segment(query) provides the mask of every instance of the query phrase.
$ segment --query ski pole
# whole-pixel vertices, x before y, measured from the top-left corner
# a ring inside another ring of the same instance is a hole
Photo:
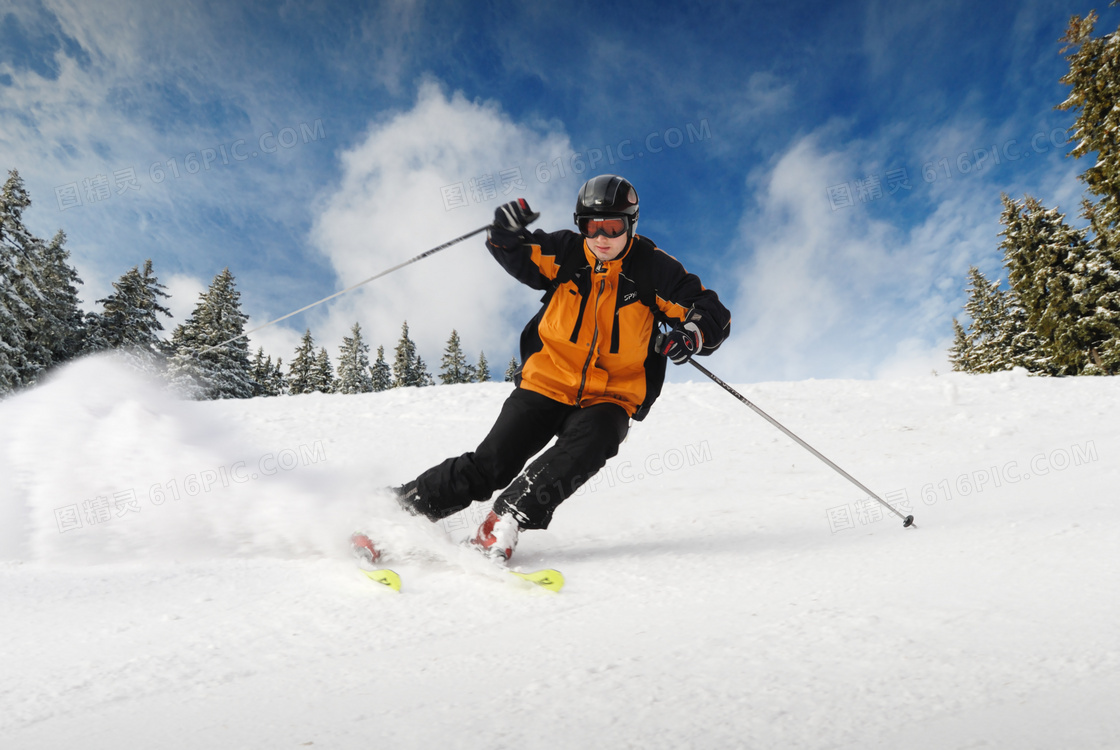
[[[897,510],[845,471],[787,428],[750,401],[721,379],[693,359],[689,359],[689,363],[755,412],[837,472],[851,482],[893,513],[903,519],[903,526],[916,528],[913,515],[904,516]]]
[[[342,290],[305,306],[220,343],[201,350],[196,356],[200,356],[238,340],[247,337],[251,334],[294,316],[300,313],[343,295],[357,288],[423,259],[489,229],[492,225],[488,224],[428,250],[410,259],[396,265]]]

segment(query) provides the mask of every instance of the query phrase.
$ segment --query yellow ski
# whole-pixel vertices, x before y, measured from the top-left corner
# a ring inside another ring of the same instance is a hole
[[[355,532],[351,537],[351,551],[358,559],[361,570],[368,578],[397,592],[401,590],[401,577],[393,570],[386,568],[369,570],[381,556],[380,551],[365,533]],[[507,569],[504,565],[499,565],[501,569],[520,579],[550,591],[559,592],[565,584],[564,576],[556,569],[542,569],[525,573]]]
[[[386,586],[395,591],[399,592],[401,588],[401,580],[399,575],[391,569],[365,570],[363,569],[363,573],[372,580]]]
[[[552,569],[544,569],[525,573],[509,570],[511,574],[545,589],[558,592],[562,589],[565,583],[564,577],[559,571]]]

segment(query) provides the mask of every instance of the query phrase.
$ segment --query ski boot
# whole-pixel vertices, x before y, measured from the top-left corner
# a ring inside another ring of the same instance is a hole
[[[517,544],[520,528],[515,518],[509,515],[498,515],[490,511],[479,528],[476,534],[469,543],[487,557],[499,562],[505,562],[509,560]]]
[[[372,541],[366,534],[359,532],[354,532],[351,537],[351,551],[354,556],[371,564],[375,563],[381,556],[381,552],[376,548]]]

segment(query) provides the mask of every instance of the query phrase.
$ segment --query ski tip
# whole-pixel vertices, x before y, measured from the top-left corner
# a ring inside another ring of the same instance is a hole
[[[362,571],[368,578],[393,590],[399,592],[401,588],[401,580],[399,575],[395,572],[389,569],[380,569],[378,570],[364,570]]]
[[[512,575],[534,584],[539,587],[548,590],[556,592],[560,591],[563,587],[565,583],[564,577],[559,571],[552,569],[544,569],[525,573],[514,571],[509,571]]]

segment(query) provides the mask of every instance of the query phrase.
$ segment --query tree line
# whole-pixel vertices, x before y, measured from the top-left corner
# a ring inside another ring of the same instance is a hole
[[[162,338],[162,317],[172,317],[163,301],[171,297],[155,275],[150,259],[122,274],[96,312],[82,312],[77,288],[83,283],[69,261],[65,234],[60,231],[48,242],[34,236],[24,225],[23,214],[32,203],[18,171],[12,169],[0,193],[0,396],[37,383],[46,372],[79,356],[113,350],[137,367],[166,379],[172,386],[196,399],[244,398],[318,392],[350,394],[435,385],[436,381],[411,338],[406,320],[391,365],[386,359],[384,346],[378,346],[376,361],[369,363],[370,349],[357,322],[343,341],[334,364],[324,346],[317,349],[310,330],[306,330],[286,370],[280,357],[274,360],[259,347],[252,357],[244,334],[249,317],[243,313],[233,274],[226,268],[216,276],[188,318],[174,329],[169,340]],[[492,379],[484,351],[474,364],[467,361],[457,331],[453,330],[443,353],[437,379],[444,384],[484,382]],[[506,381],[514,378],[519,364],[513,357],[506,371]]]
[[[405,320],[395,351],[392,364],[387,361],[384,346],[378,346],[376,360],[371,364],[369,360],[370,346],[363,341],[360,324],[355,323],[349,335],[343,339],[339,352],[336,372],[325,347],[317,350],[310,329],[305,332],[286,373],[280,360],[275,363],[259,347],[251,363],[251,369],[259,390],[252,395],[266,396],[320,392],[325,393],[369,393],[404,387],[422,387],[435,385],[436,381],[417,349]],[[453,329],[444,350],[438,375],[439,382],[446,385],[487,382],[493,378],[484,352],[480,352],[476,365],[469,363],[462,349],[459,334]],[[507,370],[505,380],[511,381],[516,371],[517,362],[514,358]]]
[[[1070,94],[1056,109],[1078,112],[1070,131],[1076,143],[1070,155],[1079,158],[1096,153],[1095,163],[1079,175],[1091,197],[1082,198],[1081,215],[1088,225],[1078,229],[1067,224],[1065,214],[1029,195],[1018,201],[1002,195],[1000,246],[1008,285],[987,279],[975,265],[968,273],[967,328],[954,319],[954,341],[948,355],[955,371],[990,372],[1022,367],[1037,375],[1120,375],[1120,128],[1120,29],[1103,37],[1092,37],[1097,15],[1093,11],[1083,18],[1074,15],[1062,40],[1070,69],[1059,81],[1071,87]]]

